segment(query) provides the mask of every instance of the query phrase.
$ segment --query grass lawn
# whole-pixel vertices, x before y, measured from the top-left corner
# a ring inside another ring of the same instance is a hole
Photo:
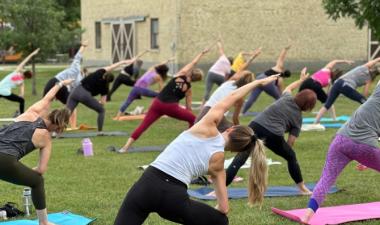
[[[121,155],[105,151],[106,146],[111,145],[123,146],[127,137],[97,137],[91,139],[93,143],[95,156],[88,158],[76,154],[77,149],[81,146],[81,139],[59,139],[53,141],[53,152],[49,165],[48,171],[44,177],[49,212],[55,212],[67,210],[90,217],[97,218],[95,224],[103,225],[112,224],[122,201],[129,189],[140,176],[142,172],[136,167],[152,162],[159,153],[134,153]],[[380,174],[370,170],[359,172],[354,169],[355,163],[350,163],[336,182],[338,187],[344,191],[328,196],[324,204],[326,206],[376,201],[380,199],[378,188]],[[289,198],[266,198],[262,207],[248,207],[246,200],[230,200],[230,211],[229,216],[230,224],[294,224],[271,213],[270,208],[275,207],[284,209],[303,208],[307,205],[308,197],[291,197]],[[302,132],[294,147],[302,170],[305,182],[316,182],[320,176],[329,144],[335,133],[336,129],[329,129],[324,132]],[[182,131],[187,128],[187,123],[172,119],[162,118],[157,122],[136,142],[135,146],[161,145],[167,144],[172,140]],[[127,97],[130,87],[123,86],[114,95],[111,102],[106,105],[105,131],[126,131],[131,133],[140,121],[126,121],[116,122],[111,119],[116,113],[122,101]],[[271,151],[267,151],[268,157],[282,162],[282,165],[275,165],[270,167],[269,185],[294,185],[287,171],[286,161],[275,155]],[[44,86],[48,79],[57,73],[61,69],[46,69],[39,71],[37,79],[39,93],[37,97],[31,95],[31,81],[26,81],[26,103],[27,107],[40,98]],[[15,202],[22,208],[22,193],[23,187],[0,181],[0,204],[10,201]],[[350,115],[359,105],[341,96],[335,105],[338,115]],[[83,123],[96,126],[96,113],[80,105],[78,109],[78,124]],[[18,107],[17,103],[10,102],[0,98],[0,117],[11,117]],[[262,93],[257,103],[253,106],[252,111],[261,111],[274,100]],[[22,162],[31,167],[36,166],[38,158],[38,150],[22,158]],[[200,101],[203,94],[204,82],[194,83],[193,93],[195,101]],[[157,214],[151,214],[144,224],[173,224],[163,220]],[[147,107],[152,99],[144,98],[143,100],[135,101],[128,110],[134,109],[136,105],[143,105]],[[242,117],[241,123],[247,125],[252,118]],[[247,170],[241,170],[238,175],[247,178]],[[353,224],[379,224],[379,221],[373,221]],[[247,185],[246,180],[242,183],[232,185],[242,187]],[[52,107],[61,107],[60,102],[55,102]],[[5,75],[6,71],[0,71],[0,78]],[[309,112],[303,116],[315,116]],[[319,103],[313,111],[319,110]],[[287,83],[297,78],[293,76]],[[216,202],[207,202],[213,206]],[[226,157],[233,156],[228,152]]]

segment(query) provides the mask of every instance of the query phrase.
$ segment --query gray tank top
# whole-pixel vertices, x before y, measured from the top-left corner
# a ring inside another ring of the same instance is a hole
[[[225,141],[223,137],[219,132],[217,136],[209,138],[200,138],[195,136],[188,130],[183,132],[173,141],[165,149],[156,159],[151,165],[152,166],[177,179],[187,185],[189,185],[193,177],[197,177],[205,174],[208,172],[209,160],[214,153],[220,152],[224,152]]]
[[[34,133],[35,129],[39,128],[40,129],[47,129],[47,128],[42,118],[38,118],[38,119],[32,122],[28,121],[21,121],[13,123],[4,127],[0,129],[0,153],[11,155],[17,157],[18,160],[32,151],[36,148],[32,142],[32,137]]]

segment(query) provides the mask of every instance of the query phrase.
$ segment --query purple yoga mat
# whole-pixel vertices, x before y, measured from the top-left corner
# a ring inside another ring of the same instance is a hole
[[[345,205],[330,207],[326,207],[318,209],[317,213],[312,217],[308,224],[313,225],[332,225],[345,223],[349,222],[366,220],[375,219],[380,219],[380,202],[374,202],[370,203],[357,204],[349,205]],[[285,217],[296,222],[300,222],[301,220],[300,218],[303,216],[306,209],[284,210],[272,208],[272,212]]]

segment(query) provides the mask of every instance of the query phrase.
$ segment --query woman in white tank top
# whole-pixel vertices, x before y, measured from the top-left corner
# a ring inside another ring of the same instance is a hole
[[[214,106],[210,110],[200,121],[188,130],[183,132],[161,153],[129,191],[120,209],[115,221],[115,225],[132,225],[142,224],[151,212],[156,212],[163,218],[177,223],[202,225],[211,224],[228,224],[227,214],[229,210],[226,182],[226,175],[224,169],[224,150],[236,152],[251,151],[252,159],[252,166],[250,170],[249,185],[249,204],[262,203],[267,184],[267,169],[265,153],[262,142],[256,138],[251,128],[239,125],[231,127],[223,133],[219,133],[217,126],[226,111],[234,105],[236,101],[242,98],[258,86],[267,84],[276,80],[279,76],[270,76],[270,77],[252,82],[236,90]],[[192,177],[201,175],[210,174],[214,185],[218,205],[214,208],[207,205],[190,199],[187,193],[187,189]]]

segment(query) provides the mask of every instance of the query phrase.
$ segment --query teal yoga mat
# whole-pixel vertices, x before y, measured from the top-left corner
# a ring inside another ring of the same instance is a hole
[[[324,124],[324,123],[329,122],[345,122],[349,120],[350,118],[350,116],[344,115],[337,117],[335,121],[331,118],[327,118],[325,117],[321,118],[320,122]],[[307,118],[303,118],[303,123],[314,123],[315,119],[314,117],[311,117]]]
[[[53,223],[60,225],[87,225],[92,223],[96,219],[89,218],[69,212],[61,212],[59,213],[53,213],[48,215],[48,220]],[[39,224],[37,220],[12,220],[14,221],[1,222],[0,224],[3,225],[37,225]]]

